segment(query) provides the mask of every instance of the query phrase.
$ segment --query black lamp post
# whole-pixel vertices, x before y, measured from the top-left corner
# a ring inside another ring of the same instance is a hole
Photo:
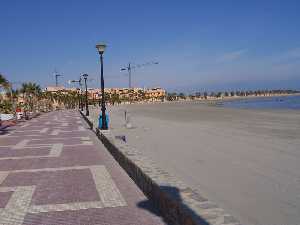
[[[87,80],[88,74],[83,74],[82,76],[84,77],[85,83],[85,100],[86,112],[86,116],[89,116],[88,100],[88,95],[87,84]]]
[[[80,88],[79,97],[79,104],[78,106],[81,111],[83,111],[83,103],[81,91],[82,91],[82,80],[81,75],[79,79],[80,80],[69,80],[69,84],[72,83],[79,83]]]
[[[79,102],[78,107],[80,111],[81,109],[81,95],[79,91],[78,96],[78,102],[79,100],[78,104]]]
[[[106,111],[105,102],[104,84],[103,69],[103,54],[105,50],[106,46],[107,45],[100,43],[102,44],[97,44],[96,47],[100,55],[101,71],[101,94],[102,92],[101,102],[102,120],[102,125],[101,129],[103,130],[107,130],[108,128],[106,121],[106,116],[105,109]]]
[[[81,111],[83,111],[83,103],[84,105],[83,101],[82,96],[83,98],[82,93],[82,78],[80,75],[79,82],[80,88],[80,92],[81,106]]]

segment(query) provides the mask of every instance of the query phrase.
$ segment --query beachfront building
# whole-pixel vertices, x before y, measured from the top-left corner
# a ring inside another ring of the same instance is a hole
[[[46,92],[57,93],[59,92],[60,93],[64,94],[72,92],[77,92],[78,94],[80,90],[77,88],[67,88],[63,86],[48,86],[50,87],[46,87],[44,91]]]
[[[108,102],[112,103],[119,102],[117,103],[126,102],[131,102],[152,101],[150,102],[157,101],[162,101],[166,96],[166,91],[159,87],[155,87],[157,88],[152,88],[148,89],[144,88],[105,88],[104,91]],[[94,104],[101,99],[101,89],[97,88],[88,88],[88,99],[90,103]],[[54,87],[49,87],[45,88],[46,92],[65,94],[69,93],[73,91],[79,93],[80,93],[80,89],[76,88]],[[85,90],[82,90],[81,93],[85,95]]]
[[[160,101],[165,99],[166,95],[166,91],[163,89],[159,87],[157,87],[155,88],[147,89],[145,92],[145,97],[151,101]]]

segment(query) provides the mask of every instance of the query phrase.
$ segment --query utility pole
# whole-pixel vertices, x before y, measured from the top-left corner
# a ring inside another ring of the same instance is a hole
[[[85,85],[85,100],[86,112],[86,116],[89,116],[88,100],[88,93],[87,84],[87,80],[88,74],[83,74],[82,76],[84,77]]]
[[[79,85],[79,90],[80,88],[79,93],[79,94],[78,98],[79,96],[78,102],[79,100],[78,106],[81,111],[83,111],[83,106],[82,91],[82,79],[81,74],[79,80],[69,80],[68,82],[69,84],[74,83],[78,83]]]

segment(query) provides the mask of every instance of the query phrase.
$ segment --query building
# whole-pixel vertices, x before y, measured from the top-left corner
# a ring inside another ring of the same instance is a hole
[[[121,101],[160,101],[165,98],[166,94],[165,90],[159,87],[155,87],[155,88],[146,89],[140,88],[104,88],[105,94],[109,100],[110,99],[117,96],[117,98]],[[101,98],[101,89],[99,88],[88,88],[88,99],[91,101],[99,101]],[[62,93],[67,93],[71,91],[76,91],[80,94],[80,89],[72,88],[66,88],[62,86],[60,87],[48,87],[44,90],[53,93],[59,92]],[[81,91],[84,95],[85,91],[85,90]]]
[[[145,95],[146,99],[150,99],[152,101],[159,101],[165,98],[166,96],[166,91],[163,89],[159,87],[155,87],[157,88],[153,88],[145,90]]]
[[[46,87],[44,91],[54,93],[58,92],[62,93],[75,92],[79,92],[79,89],[77,88],[67,88],[63,86],[48,86],[50,87]]]

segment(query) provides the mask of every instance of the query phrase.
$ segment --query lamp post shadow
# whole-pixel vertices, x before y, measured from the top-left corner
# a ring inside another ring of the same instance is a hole
[[[183,202],[179,189],[177,187],[167,186],[159,186],[160,191],[160,195],[165,195],[161,198],[170,199],[164,202],[167,204],[163,204],[157,201],[148,199],[149,200],[142,201],[137,204],[138,207],[149,211],[155,215],[161,217],[166,225],[183,225],[187,224],[194,225],[210,225],[207,221],[197,214]],[[173,214],[177,215],[181,214],[186,211],[189,216],[181,216],[182,221],[179,221],[178,216],[174,217]],[[192,217],[195,222],[193,222],[186,217]]]

